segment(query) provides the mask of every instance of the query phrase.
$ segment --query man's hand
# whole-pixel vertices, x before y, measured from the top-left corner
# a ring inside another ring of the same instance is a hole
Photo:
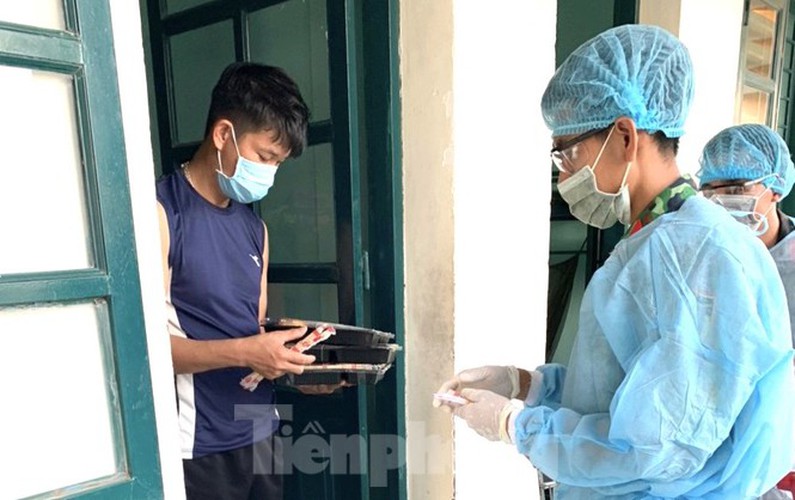
[[[306,334],[306,327],[281,331],[265,332],[263,328],[259,334],[241,339],[241,347],[246,365],[266,378],[272,380],[287,373],[300,374],[304,372],[304,366],[311,364],[315,361],[315,357],[290,350],[285,344],[299,339]]]
[[[325,384],[311,385],[293,386],[300,392],[307,395],[326,395],[331,394],[337,391],[341,388],[352,386],[348,382],[344,381],[338,384]]]
[[[463,389],[460,395],[471,402],[453,408],[453,413],[466,421],[468,425],[480,435],[492,441],[502,441],[511,442],[506,437],[508,433],[507,420],[513,407],[509,399],[493,392],[487,390],[473,389]]]

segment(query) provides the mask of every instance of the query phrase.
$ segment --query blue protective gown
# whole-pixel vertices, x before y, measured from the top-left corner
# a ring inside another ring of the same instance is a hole
[[[690,197],[678,211],[665,214],[618,245],[587,287],[581,308],[579,329],[567,370],[559,365],[542,365],[543,386],[536,404],[526,407],[516,418],[516,446],[537,468],[558,481],[555,500],[615,498],[712,498],[729,499],[754,498],[773,487],[789,470],[793,462],[794,414],[791,395],[795,393],[790,325],[784,290],[769,251],[749,232],[738,234],[736,223],[726,211],[701,197]]]
[[[787,296],[791,324],[795,325],[795,230],[786,236],[769,250],[779,271]],[[793,346],[795,344],[795,331],[792,335]],[[795,218],[792,222],[795,223]]]
[[[790,321],[793,328],[792,335],[792,342],[795,347],[795,232],[791,232],[769,250],[779,271],[786,292],[789,309]],[[774,489],[762,496],[762,500],[777,500],[791,497],[780,490]],[[782,212],[778,211],[780,216],[785,216]],[[795,220],[790,218],[791,222],[795,224]]]

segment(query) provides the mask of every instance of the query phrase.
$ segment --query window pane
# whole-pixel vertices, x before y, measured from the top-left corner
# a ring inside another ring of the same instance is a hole
[[[780,103],[778,113],[778,122],[777,126],[779,130],[786,129],[787,125],[787,121],[789,116],[790,107],[788,102],[782,100]],[[786,135],[783,136],[786,137]]]
[[[113,430],[119,428],[119,413],[115,398],[109,398],[108,381],[116,378],[105,369],[108,360],[103,354],[108,346],[103,346],[103,338],[109,329],[106,303],[90,303],[66,305],[0,308],[0,331],[13,348],[0,349],[0,391],[6,404],[0,434],[4,454],[13,460],[13,474],[5,474],[0,486],[0,498],[21,498],[95,479],[125,472],[124,453],[117,453]],[[26,401],[25,408],[14,407],[14,401]],[[35,433],[19,433],[17,429],[36,429]],[[41,397],[31,398],[30,393],[38,393]]]
[[[769,102],[771,96],[769,93],[744,85],[743,92],[740,115],[740,123],[750,123],[767,124]]]
[[[61,30],[65,29],[63,6],[63,0],[25,0],[23,1],[10,1],[0,2],[0,21],[52,29]]]
[[[777,28],[778,10],[759,0],[751,0],[748,17],[748,29],[746,43],[746,70],[766,78],[772,78],[774,67],[774,54]]]
[[[212,89],[224,68],[229,64],[235,61],[235,57],[232,21],[225,21],[170,37],[170,55],[174,89],[174,103],[176,118],[175,142],[179,144],[190,142],[199,141],[203,138]]]
[[[576,253],[584,249],[584,243],[587,237],[587,226],[578,221],[555,221],[551,222],[550,239],[550,251],[554,253],[562,252],[566,252]],[[571,256],[567,253],[566,256]]]
[[[172,14],[190,8],[207,3],[212,0],[165,0],[167,14]]]
[[[296,81],[303,96],[310,108],[313,122],[330,118],[328,52],[326,12],[326,0],[291,0],[286,2],[254,12],[249,16],[250,28],[250,45],[251,57],[253,61],[281,67]]]
[[[268,306],[267,315],[274,318],[283,317],[290,317],[300,319],[333,322],[338,322],[338,300],[336,284],[279,284],[271,283],[268,287]]]
[[[259,205],[260,215],[268,226],[270,242],[270,263],[336,262],[336,238],[334,202],[334,185],[332,161],[332,148],[329,143],[308,147],[300,158],[289,160],[279,167],[274,186],[266,197]]]
[[[83,173],[76,118],[72,76],[27,69],[0,66],[0,78],[4,90],[0,95],[0,108],[9,119],[0,122],[0,134],[4,144],[14,146],[4,148],[4,168],[0,188],[0,232],[4,241],[14,243],[0,245],[0,275],[5,274],[87,268],[93,266],[92,248],[87,215]],[[49,210],[24,210],[32,203],[47,203]]]

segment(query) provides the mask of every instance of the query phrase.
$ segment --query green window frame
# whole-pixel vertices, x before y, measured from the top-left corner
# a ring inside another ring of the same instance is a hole
[[[793,119],[795,119],[795,113],[793,113],[793,103],[795,103],[795,60],[793,57],[795,46],[795,4],[790,2],[785,23],[783,46],[782,72],[780,80],[777,130],[792,149],[793,140],[795,140],[795,134],[793,134]]]
[[[70,498],[154,498],[163,496],[151,384],[138,270],[116,68],[108,0],[63,0],[66,30],[60,31],[0,22],[0,65],[55,72],[72,77],[83,168],[83,178],[93,256],[92,266],[86,269],[0,275],[0,311],[10,307],[82,303],[100,300],[106,304],[107,321],[101,334],[107,393],[116,397],[109,397],[117,474],[68,487]],[[68,324],[62,334],[69,335]]]
[[[795,102],[795,3],[790,1],[787,7],[788,14],[784,24],[783,56],[779,92],[777,130],[785,140],[791,152],[795,150],[795,113],[793,109]],[[788,196],[779,203],[785,213],[790,214],[795,213],[795,196]]]
[[[779,117],[782,71],[784,64],[785,31],[787,24],[788,5],[789,0],[746,0],[744,8],[739,75],[735,111],[735,123],[759,122],[775,128]],[[759,99],[766,95],[764,102],[765,117],[755,116],[754,106],[760,106]],[[765,33],[768,27],[772,28],[772,33]],[[763,25],[766,19],[771,26]],[[772,14],[772,19],[766,18]],[[753,103],[755,95],[757,102]]]

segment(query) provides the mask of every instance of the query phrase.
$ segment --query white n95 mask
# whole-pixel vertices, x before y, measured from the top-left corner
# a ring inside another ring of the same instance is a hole
[[[558,190],[561,196],[568,205],[572,215],[582,222],[600,229],[605,229],[610,227],[618,221],[625,225],[629,225],[631,216],[629,191],[626,181],[632,162],[628,163],[618,192],[613,194],[600,191],[597,186],[594,170],[612,133],[612,127],[595,160],[593,166],[586,165],[568,179],[558,185]]]

